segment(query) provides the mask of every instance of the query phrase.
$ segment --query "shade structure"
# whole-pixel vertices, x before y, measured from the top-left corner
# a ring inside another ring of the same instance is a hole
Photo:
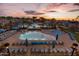
[[[28,31],[30,32],[25,32],[25,33],[20,35],[19,38],[19,39],[24,40],[28,39],[29,40],[55,40],[57,39],[53,36],[46,34],[43,33],[38,31]]]

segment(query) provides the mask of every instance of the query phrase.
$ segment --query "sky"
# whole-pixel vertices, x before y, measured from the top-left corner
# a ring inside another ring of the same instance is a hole
[[[75,17],[79,16],[79,3],[0,3],[0,16],[7,16],[20,17],[34,16],[40,17],[38,16],[49,17]]]

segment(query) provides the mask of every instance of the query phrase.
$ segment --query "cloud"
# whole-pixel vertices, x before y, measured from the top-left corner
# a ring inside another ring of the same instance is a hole
[[[37,16],[42,15],[49,13],[51,13],[51,16],[53,14],[56,15],[60,13],[70,12],[74,14],[74,15],[79,14],[79,13],[74,13],[76,14],[73,13],[77,11],[78,12],[79,10],[79,3],[9,3],[11,4],[7,3],[0,3],[0,15],[4,15],[4,16],[8,15],[15,16],[21,16],[19,17],[23,16],[34,15],[36,16],[37,14]],[[65,13],[64,15],[66,15]],[[57,14],[55,14],[55,13],[56,13]],[[63,15],[62,14],[62,16],[63,16]]]
[[[51,11],[46,11],[49,12],[58,12],[53,10]]]
[[[41,15],[45,13],[42,13],[34,11],[23,11],[27,14],[34,15]]]
[[[79,11],[79,9],[72,9],[74,10],[70,10],[67,12],[72,12]]]
[[[79,6],[79,3],[75,3],[73,4]]]
[[[58,11],[60,12],[61,11],[67,11],[75,9],[79,9],[79,8],[78,4],[73,5],[75,4],[73,3],[51,3],[53,4],[48,4],[47,9],[46,7],[45,11],[55,11],[53,10]]]

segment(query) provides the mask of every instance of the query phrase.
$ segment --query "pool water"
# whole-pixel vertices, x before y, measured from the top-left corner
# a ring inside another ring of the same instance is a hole
[[[75,37],[73,33],[71,32],[68,33],[71,39],[71,40],[75,40]]]
[[[49,44],[46,42],[32,42],[31,44],[33,45],[42,44]]]
[[[5,32],[7,30],[3,29],[0,29],[0,33]]]
[[[56,36],[57,34],[59,36],[63,34],[63,32],[59,30],[55,30],[57,29],[53,30],[52,29],[51,33]]]
[[[23,40],[27,39],[32,40],[38,40],[36,39],[43,40],[44,40],[48,37],[44,35],[46,34],[39,32],[34,31],[32,32],[27,32],[23,34],[21,34],[19,38]]]

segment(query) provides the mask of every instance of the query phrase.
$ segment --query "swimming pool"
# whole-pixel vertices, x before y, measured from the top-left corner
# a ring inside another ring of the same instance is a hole
[[[7,30],[3,29],[0,29],[0,33],[5,32]]]
[[[31,44],[33,45],[44,44],[48,44],[48,42],[32,42]]]
[[[55,30],[57,29],[53,30],[52,29],[51,33],[56,36],[57,34],[59,36],[63,34],[63,32],[59,30]]]
[[[55,37],[53,35],[52,38],[48,37],[50,36],[41,32],[35,31],[30,31],[28,32],[23,33],[25,34],[20,34],[19,39],[24,40],[28,39],[29,40],[49,40],[47,39],[51,40],[55,40]]]

